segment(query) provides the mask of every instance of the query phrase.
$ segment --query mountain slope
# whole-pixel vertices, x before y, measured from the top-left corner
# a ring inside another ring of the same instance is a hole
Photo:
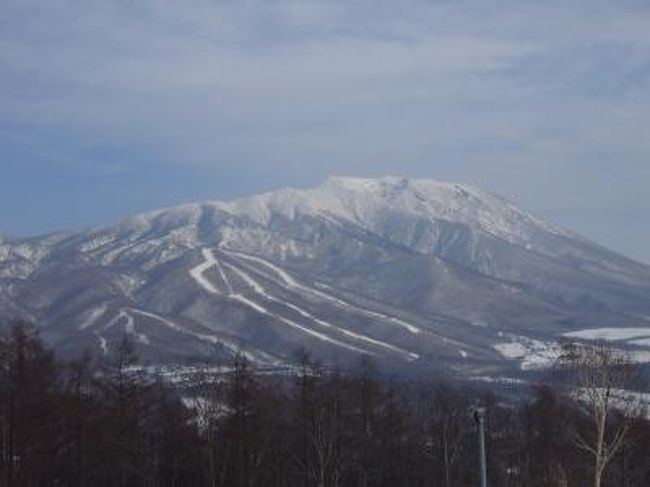
[[[240,349],[261,366],[275,366],[290,361],[297,347],[307,347],[325,361],[345,364],[365,353],[396,369],[414,371],[443,368],[462,373],[477,373],[517,365],[504,359],[503,345],[510,342],[547,343],[561,334],[596,325],[631,326],[650,316],[650,269],[558,227],[543,222],[504,199],[471,187],[428,180],[332,178],[313,189],[287,189],[227,202],[205,202],[139,215],[104,227],[57,233],[44,237],[0,242],[0,317],[18,316],[40,322],[44,335],[63,353],[74,353],[85,347],[108,354],[121,334],[131,334],[145,360],[157,363],[189,363],[198,360],[226,360]]]

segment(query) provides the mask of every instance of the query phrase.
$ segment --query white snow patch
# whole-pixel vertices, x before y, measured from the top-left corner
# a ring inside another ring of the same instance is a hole
[[[615,408],[625,411],[629,414],[634,415],[640,414],[650,420],[650,393],[646,392],[634,391],[627,389],[613,388],[609,390],[602,388],[598,388],[594,390],[583,388],[579,388],[573,392],[574,398],[580,401],[588,401],[595,391],[602,399],[608,394],[608,399]]]
[[[493,347],[503,356],[508,359],[520,361],[521,370],[527,370],[543,368],[551,365],[556,360],[560,353],[559,346],[554,343],[545,342],[521,336],[508,335],[510,342],[495,344]]]
[[[105,305],[100,306],[100,307],[92,309],[88,317],[78,327],[79,330],[83,330],[92,326],[107,310],[107,306]]]
[[[583,339],[588,340],[599,340],[618,341],[642,338],[650,338],[650,327],[636,327],[622,328],[606,327],[604,328],[597,328],[587,329],[564,333],[562,336],[569,338]]]
[[[650,348],[650,327],[624,327],[620,328],[608,327],[579,330],[562,334],[564,337],[583,340],[602,340],[614,342],[618,345],[630,345],[638,347],[645,347]],[[646,363],[650,362],[650,351],[638,350],[633,350],[625,351],[621,350],[621,352],[628,356],[630,360],[636,363]]]
[[[635,363],[650,363],[650,351],[629,351],[631,352],[627,352],[627,354],[632,362]]]
[[[108,344],[106,339],[97,333],[95,334],[98,339],[100,343],[100,347],[104,356],[108,354]]]
[[[511,385],[519,385],[528,384],[528,382],[524,380],[510,377],[504,377],[482,376],[475,376],[469,378],[470,380],[492,383]]]
[[[204,272],[216,264],[216,260],[210,249],[202,249],[202,254],[204,258],[204,262],[190,270],[190,275],[201,287],[210,293],[214,294],[218,294],[219,292],[215,286],[204,276]]]

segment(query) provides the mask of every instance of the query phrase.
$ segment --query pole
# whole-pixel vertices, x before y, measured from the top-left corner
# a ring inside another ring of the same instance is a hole
[[[485,408],[474,408],[474,418],[477,424],[479,445],[478,453],[480,480],[480,487],[487,487],[487,473],[486,458],[485,435]]]

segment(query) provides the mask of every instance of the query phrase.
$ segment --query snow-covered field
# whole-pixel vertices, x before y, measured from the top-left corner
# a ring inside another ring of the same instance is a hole
[[[503,356],[508,359],[519,361],[521,370],[528,370],[544,368],[550,366],[555,361],[559,354],[559,345],[556,343],[537,340],[521,336],[510,335],[506,335],[509,341],[494,345],[494,348]]]
[[[623,353],[627,354],[632,361],[638,363],[650,363],[650,327],[625,327],[619,328],[607,327],[578,330],[560,335],[565,338],[590,341],[601,340],[612,342],[615,347]],[[543,341],[515,335],[505,335],[508,341],[494,345],[495,350],[507,359],[520,361],[520,366],[522,370],[538,369],[550,366],[557,358],[560,351],[558,343]],[[624,351],[623,347],[630,345],[636,348]]]
[[[625,327],[621,328],[603,327],[580,330],[563,334],[564,337],[573,339],[584,340],[603,340],[612,342],[617,346],[633,346],[635,349],[627,350],[626,352],[632,361],[638,363],[650,363],[650,327]]]
[[[604,328],[595,328],[580,330],[563,334],[564,337],[578,339],[591,340],[624,341],[628,342],[632,340],[645,339],[650,339],[650,327],[640,327],[620,328],[606,327]],[[646,343],[650,346],[650,340]]]

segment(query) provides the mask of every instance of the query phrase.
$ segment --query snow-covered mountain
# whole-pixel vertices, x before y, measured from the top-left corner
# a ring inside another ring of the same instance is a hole
[[[255,363],[271,366],[288,363],[298,347],[308,348],[326,362],[345,364],[366,353],[396,370],[421,371],[441,368],[474,375],[509,366],[530,367],[548,358],[551,343],[557,336],[595,327],[650,327],[650,268],[619,255],[559,227],[544,222],[498,196],[464,185],[389,177],[380,179],[331,178],[313,189],[286,189],[227,202],[210,201],[138,215],[112,225],[27,239],[0,240],[0,316],[29,319],[41,324],[44,336],[64,354],[87,348],[107,354],[125,332],[134,338],[144,361],[159,363],[188,363],[199,360],[225,360],[240,349]]]

